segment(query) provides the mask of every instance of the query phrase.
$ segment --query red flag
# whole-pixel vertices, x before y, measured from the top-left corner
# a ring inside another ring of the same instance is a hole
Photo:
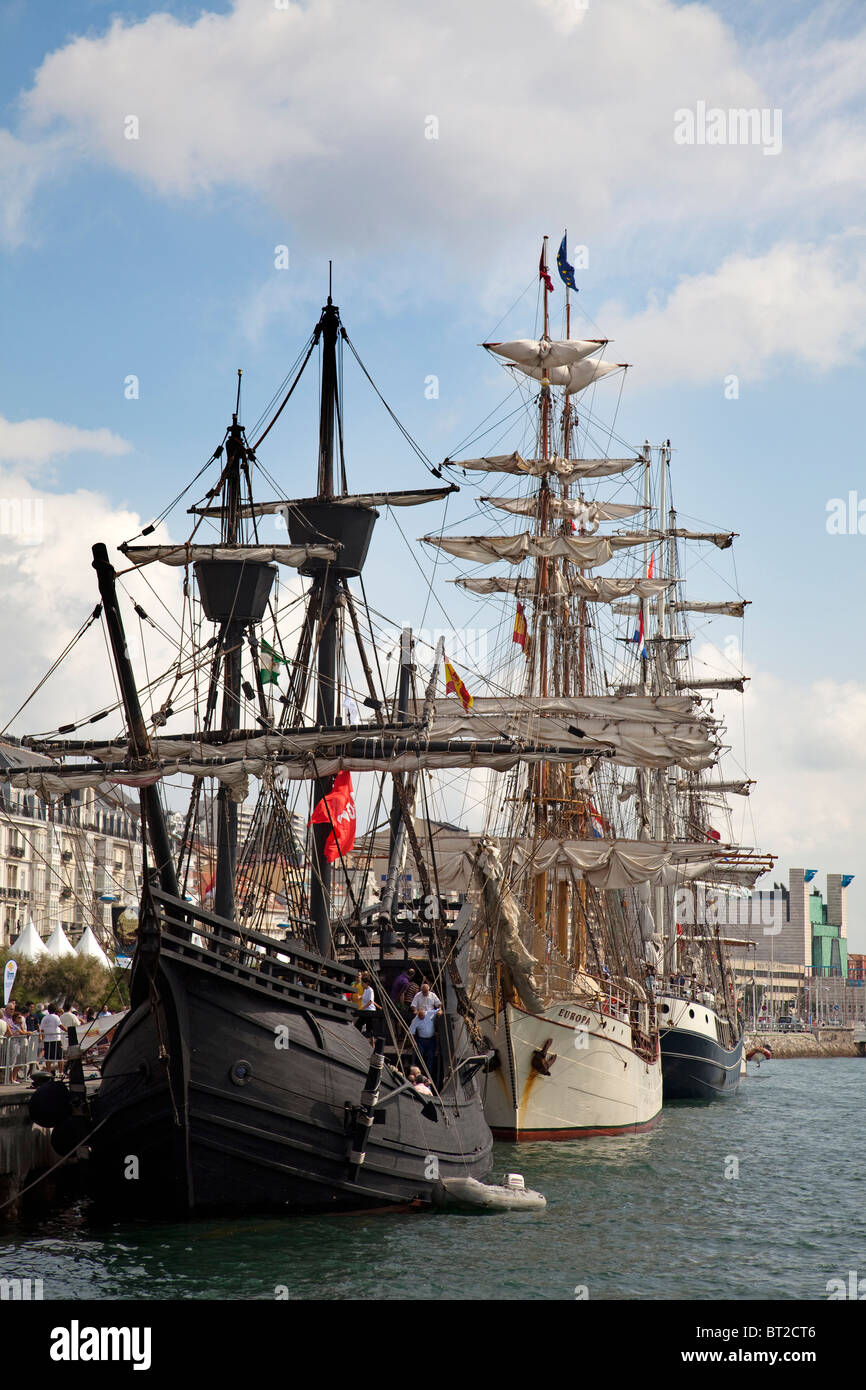
[[[709,841],[720,842],[721,838],[720,833],[713,829],[707,829],[707,840]]]
[[[553,293],[554,287],[545,262],[545,249],[543,244],[539,264],[539,280],[544,282],[547,290]]]
[[[652,578],[653,574],[654,566],[654,560],[655,556],[653,551],[650,557],[648,571],[648,578]]]
[[[474,699],[471,695],[451,664],[445,659],[446,693],[455,693],[460,700],[465,711],[471,708],[474,703]]]
[[[332,863],[351,852],[355,842],[356,816],[351,775],[348,771],[340,771],[335,776],[332,790],[318,802],[311,818],[311,824],[323,823],[331,825],[332,829],[324,844],[323,854],[326,861]]]
[[[528,640],[528,627],[523,604],[518,601],[512,638],[513,643],[519,644],[525,653]]]

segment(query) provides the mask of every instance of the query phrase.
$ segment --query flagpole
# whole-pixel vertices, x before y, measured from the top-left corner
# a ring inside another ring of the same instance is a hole
[[[570,288],[567,277],[564,282],[566,291],[566,340],[570,339]],[[564,232],[564,236],[563,240],[566,247],[566,252],[564,258],[567,266],[567,227]]]

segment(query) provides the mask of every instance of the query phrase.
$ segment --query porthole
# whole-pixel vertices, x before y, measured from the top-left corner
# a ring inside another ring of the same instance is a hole
[[[705,1021],[708,1025],[709,1023],[709,1018],[707,1014],[705,1014]]]
[[[689,1015],[690,1019],[695,1017],[695,1013],[694,1009],[690,1008],[689,1011]]]
[[[670,1010],[670,1006],[667,1004],[661,1004],[661,1013],[668,1013]]]
[[[230,1078],[233,1083],[239,1086],[244,1086],[252,1079],[252,1068],[250,1063],[245,1060],[238,1060],[230,1069]]]

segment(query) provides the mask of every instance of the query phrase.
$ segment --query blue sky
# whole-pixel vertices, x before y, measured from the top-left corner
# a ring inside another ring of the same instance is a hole
[[[35,7],[11,0],[0,13],[0,297],[0,468],[7,497],[22,488],[44,499],[56,582],[29,593],[36,555],[0,537],[7,595],[3,634],[21,658],[2,677],[3,708],[11,708],[76,624],[90,594],[89,553],[94,527],[119,540],[127,520],[150,520],[217,445],[230,413],[236,367],[244,367],[244,418],[254,420],[295,357],[322,304],[330,255],[345,323],[384,394],[432,459],[450,452],[505,395],[509,384],[476,345],[490,335],[525,336],[536,330],[535,272],[542,233],[590,248],[576,304],[632,364],[618,411],[616,432],[629,441],[672,439],[679,511],[737,532],[738,590],[753,601],[744,629],[750,772],[762,780],[752,803],[762,846],[779,851],[780,863],[854,872],[851,933],[859,934],[866,889],[861,823],[866,807],[866,674],[856,618],[866,537],[827,535],[827,500],[866,492],[860,411],[866,314],[863,207],[865,24],[859,4],[676,5],[667,0],[517,0],[414,7],[388,0],[279,6],[271,0],[200,6],[82,3]],[[374,401],[350,378],[346,408],[352,482],[411,486],[427,477]],[[698,103],[782,111],[783,145],[777,156],[755,146],[677,147],[672,137],[675,111]],[[266,465],[287,487],[309,492],[315,463],[311,411],[299,410],[274,439]],[[400,561],[401,620],[424,604],[421,573]],[[370,581],[394,590],[387,561],[375,561]],[[44,421],[101,435],[55,436]],[[274,247],[289,246],[289,270],[274,269]],[[122,138],[127,115],[139,116],[139,140]],[[127,375],[139,376],[139,400],[123,398]],[[439,399],[424,398],[428,375],[439,377]],[[415,515],[404,522],[412,537],[430,526]],[[728,375],[740,378],[737,400],[723,394]],[[438,140],[424,139],[429,116],[439,120]],[[451,590],[448,611],[467,618]]]

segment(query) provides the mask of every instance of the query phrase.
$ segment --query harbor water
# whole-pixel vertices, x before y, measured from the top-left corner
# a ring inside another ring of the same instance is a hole
[[[862,1219],[862,1176],[866,1166],[866,1061],[802,1059],[766,1063],[743,1082],[735,1096],[720,1104],[668,1106],[652,1130],[632,1138],[496,1147],[493,1180],[514,1169],[549,1198],[546,1212],[466,1215],[435,1213],[197,1221],[179,1225],[91,1226],[84,1202],[29,1225],[9,1225],[0,1232],[2,1274],[42,1279],[43,1299],[302,1299],[364,1300],[436,1298],[478,1300],[648,1299],[825,1300],[831,1280],[866,1275],[866,1233]]]

